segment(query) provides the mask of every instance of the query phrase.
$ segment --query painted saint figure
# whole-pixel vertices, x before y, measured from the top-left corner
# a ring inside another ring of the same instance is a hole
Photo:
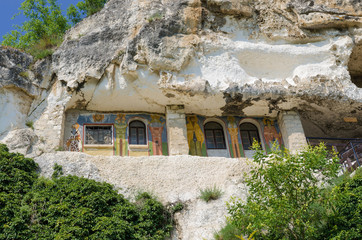
[[[66,149],[69,151],[73,151],[78,152],[80,151],[81,139],[81,135],[79,131],[79,129],[80,125],[77,123],[72,126],[71,135],[67,141],[66,144]]]
[[[160,119],[160,116],[156,115],[151,115],[151,123],[149,127],[152,137],[152,145],[153,155],[162,155],[162,135],[164,126]]]
[[[235,158],[237,158],[241,157],[239,146],[238,135],[238,129],[235,123],[235,118],[230,116],[230,117],[226,118],[228,119],[228,129],[231,139],[231,145],[234,155]]]
[[[198,118],[195,116],[190,116],[188,117],[187,118],[187,139],[188,139],[190,155],[192,155],[203,156],[202,151],[202,145],[204,141],[204,136],[202,131],[198,123]]]
[[[126,134],[127,126],[126,121],[125,114],[118,114],[115,120],[115,126],[114,124],[116,131],[116,154],[121,156],[125,156],[127,153],[126,138]]]
[[[265,126],[264,129],[264,136],[267,147],[269,147],[270,150],[272,146],[275,141],[278,141],[278,143],[281,147],[282,142],[281,138],[281,134],[277,132],[277,131],[272,120],[265,118],[263,121]]]

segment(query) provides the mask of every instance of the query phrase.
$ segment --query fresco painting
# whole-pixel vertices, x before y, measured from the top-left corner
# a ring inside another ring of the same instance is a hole
[[[152,146],[152,148],[150,148],[152,155],[163,155],[163,151],[162,153],[163,147],[162,135],[164,128],[165,124],[166,123],[161,121],[161,116],[159,115],[151,115],[151,121],[149,125],[150,134],[152,138],[152,141],[150,142]]]
[[[206,148],[204,140],[204,134],[200,126],[201,119],[195,115],[191,115],[193,116],[188,116],[186,120],[187,124],[187,136],[189,147],[189,153],[190,155],[201,156],[206,156]]]
[[[239,132],[237,124],[235,122],[235,117],[230,116],[228,117],[227,118],[228,123],[227,127],[228,126],[227,130],[230,137],[230,141],[229,145],[230,147],[231,157],[238,158],[242,156],[241,153],[242,151],[243,153],[243,149],[240,149],[239,142]]]
[[[77,123],[73,125],[71,130],[71,134],[67,141],[66,140],[65,149],[66,151],[70,151],[79,152],[81,148],[81,138],[80,125]]]
[[[282,141],[282,137],[280,132],[279,129],[277,130],[278,127],[274,120],[268,118],[264,118],[263,121],[264,126],[263,133],[265,141],[265,144],[267,152],[269,152],[275,141],[280,147],[284,147]]]
[[[97,152],[101,155],[109,155],[109,151],[105,152],[106,146],[92,146],[90,147],[84,144],[84,126],[113,126],[113,132],[112,147],[113,155],[121,156],[144,155],[137,151],[132,152],[128,144],[129,132],[129,122],[135,119],[146,123],[147,141],[146,149],[142,150],[149,155],[168,155],[167,134],[165,124],[166,126],[166,121],[164,115],[154,114],[133,114],[121,113],[101,114],[96,113],[96,114],[80,114],[76,123],[72,126],[71,135],[65,144],[68,151],[81,151],[86,152],[91,151],[91,153]]]
[[[118,113],[102,114],[97,113],[93,114],[83,114],[79,115],[77,121],[72,126],[70,136],[65,143],[65,149],[69,151],[81,151],[93,154],[99,154],[123,156],[137,156],[168,155],[168,150],[166,124],[165,116],[160,114],[136,114]],[[186,115],[187,138],[189,147],[189,154],[197,156],[208,156],[207,151],[204,132],[204,125],[206,120],[211,119],[207,117],[196,115]],[[212,117],[222,124],[226,134],[225,139],[226,140],[230,157],[235,158],[245,157],[245,153],[243,147],[239,127],[241,122],[251,118],[245,118],[237,116],[225,116],[221,117]],[[258,125],[259,133],[266,152],[269,152],[274,142],[283,148],[283,143],[281,133],[278,125],[275,119],[267,118],[252,118],[252,123]],[[85,126],[112,126],[112,135],[109,133],[112,139],[112,145],[101,145],[97,146],[85,144],[84,136]],[[145,123],[146,129],[147,144],[138,146],[132,145],[132,149],[128,143],[129,139],[129,123],[134,120],[139,120]]]
[[[205,143],[203,126],[205,121],[208,117],[196,115],[189,115],[186,117],[187,127],[187,135],[189,146],[189,154],[192,155],[203,156],[207,156],[206,144]],[[244,150],[250,150],[248,149],[243,149],[241,137],[239,129],[240,122],[246,118],[241,117],[237,116],[227,116],[223,117],[214,117],[211,119],[216,119],[220,122],[223,122],[226,128],[225,133],[226,131],[225,141],[227,141],[230,154],[232,158],[246,157],[245,156]],[[265,151],[269,153],[274,141],[282,148],[284,147],[280,130],[276,120],[268,118],[252,118],[252,123],[257,123],[259,128],[261,131],[259,134],[263,143],[265,147]]]
[[[124,114],[117,114],[114,125],[116,133],[116,155],[121,156],[127,156],[128,154],[128,141],[126,141],[126,134],[127,128],[126,115]]]

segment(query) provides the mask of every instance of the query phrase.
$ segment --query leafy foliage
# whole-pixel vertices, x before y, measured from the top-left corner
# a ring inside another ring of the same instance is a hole
[[[327,205],[323,200],[321,188],[321,183],[329,183],[331,179],[337,176],[338,166],[338,159],[335,155],[329,157],[326,147],[322,145],[315,147],[309,147],[296,155],[274,148],[270,154],[266,155],[257,144],[254,144],[255,153],[254,158],[255,166],[245,181],[249,189],[249,195],[246,202],[241,201],[236,199],[228,204],[228,209],[231,216],[230,221],[245,234],[250,235],[253,231],[257,231],[255,237],[258,239],[315,239],[318,234],[318,230],[325,224],[324,220],[327,213]]]
[[[67,12],[67,16],[70,22],[74,25],[82,20],[82,18],[81,14],[76,7],[72,4],[68,7]]]
[[[52,175],[52,179],[59,178],[62,174],[63,176],[63,171],[62,166],[57,164],[58,163],[55,163],[53,169],[54,170]]]
[[[77,3],[77,6],[81,13],[87,16],[93,15],[95,13],[102,9],[104,5],[108,0],[84,0]]]
[[[69,27],[66,17],[63,16],[60,8],[56,0],[25,0],[21,5],[19,9],[20,13],[18,14],[23,14],[28,20],[21,25],[17,25],[14,31],[5,35],[4,37],[3,45],[10,46],[21,49],[27,49],[31,46],[33,46],[40,40],[49,41],[53,38],[62,35]]]
[[[97,182],[89,179],[72,176],[61,176],[62,172],[59,165],[55,166],[56,173],[52,179],[39,178],[35,171],[37,166],[33,160],[24,157],[20,154],[9,153],[5,145],[0,145],[0,239],[137,239],[141,240],[152,239],[164,239],[168,234],[171,227],[169,216],[162,204],[146,193],[142,194],[135,204],[131,203],[116,192],[110,184]]]
[[[181,211],[185,208],[184,204],[181,202],[177,202],[173,205],[172,205],[171,209],[171,213],[173,214]]]
[[[62,42],[65,31],[75,24],[81,21],[83,17],[91,15],[102,9],[107,0],[86,0],[78,2],[76,8],[73,4],[68,7],[66,15],[63,14],[57,0],[25,0],[20,6],[18,15],[23,14],[27,20],[21,25],[16,25],[15,29],[3,36],[3,40],[2,45],[9,46],[24,50],[33,55],[37,60],[48,56],[52,54],[55,48],[59,46]]]
[[[362,236],[362,230],[361,226],[362,218],[362,168],[359,168],[353,177],[348,176],[341,179],[343,180],[327,191],[326,195],[330,207],[327,220],[327,223],[321,231],[320,239],[331,239],[338,240],[342,239],[357,240]]]
[[[236,237],[242,234],[239,228],[234,225],[230,223],[227,223],[225,227],[224,227],[218,232],[214,234],[214,239],[217,240],[237,240],[241,238]]]

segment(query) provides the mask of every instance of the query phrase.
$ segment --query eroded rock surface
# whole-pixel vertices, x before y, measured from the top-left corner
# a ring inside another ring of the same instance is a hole
[[[27,105],[17,110],[19,122],[26,120],[34,122],[35,132],[45,138],[50,149],[54,149],[61,141],[61,129],[67,109],[75,109],[95,111],[130,111],[163,112],[166,104],[184,104],[186,112],[212,116],[234,114],[249,116],[266,116],[275,117],[280,110],[296,110],[302,115],[306,124],[320,129],[315,135],[343,137],[347,130],[349,138],[362,135],[361,116],[361,42],[361,2],[353,0],[345,1],[277,0],[242,1],[226,0],[178,0],[174,1],[128,0],[110,0],[103,10],[87,18],[68,31],[62,45],[50,59],[32,64],[32,58],[19,51],[1,48],[1,65],[2,106]],[[29,96],[29,100],[4,91],[10,87],[20,89]],[[0,132],[6,134],[5,129],[19,128],[22,124],[6,124]],[[344,123],[343,117],[358,118],[357,124]],[[306,131],[307,135],[313,135],[315,131]],[[42,130],[47,129],[46,135]]]
[[[156,157],[113,157],[91,156],[81,153],[59,152],[55,154],[44,154],[34,160],[40,165],[42,176],[51,177],[55,163],[62,165],[64,174],[70,174],[85,177],[99,181],[105,181],[114,185],[120,193],[132,200],[139,191],[147,191],[157,196],[163,204],[168,205],[180,202],[185,206],[182,211],[175,214],[176,224],[172,239],[198,240],[203,239],[213,239],[214,232],[219,230],[225,223],[227,212],[225,202],[230,200],[230,196],[237,196],[242,199],[246,199],[246,188],[242,180],[244,172],[249,172],[250,162],[245,159],[210,158],[190,156]],[[200,199],[200,189],[215,187],[220,189],[223,193],[221,198],[207,203]]]
[[[331,135],[340,137],[352,126],[343,122],[343,116],[361,118],[360,108],[361,104],[360,65],[361,5],[359,1],[280,1],[208,1],[179,1],[110,1],[102,11],[79,24],[68,33],[67,39],[55,55],[55,72],[73,94],[66,108],[77,108],[90,110],[163,112],[165,104],[185,104],[187,112],[207,115],[236,114],[260,116],[270,115],[274,116],[282,109],[298,109],[311,125],[320,125],[320,116],[314,118],[314,112],[321,112],[323,128],[317,133],[326,137],[331,130]],[[361,134],[361,124],[353,125],[355,133],[352,138]]]
[[[163,201],[172,203],[179,198],[187,204],[187,209],[177,216],[178,230],[174,236],[180,239],[196,239],[209,238],[213,230],[217,229],[224,220],[221,216],[225,213],[224,201],[233,193],[243,197],[238,169],[243,168],[236,159],[214,160],[190,157],[170,158],[157,157],[145,159],[91,157],[83,154],[71,153],[54,153],[60,146],[64,146],[65,117],[70,111],[99,112],[145,112],[155,114],[165,114],[165,105],[184,105],[185,113],[210,116],[276,117],[280,111],[295,111],[301,115],[304,131],[308,137],[362,137],[362,2],[357,0],[275,0],[110,0],[101,11],[85,19],[67,32],[63,43],[50,58],[35,62],[31,56],[14,49],[0,47],[0,141],[8,144],[11,149],[37,158],[44,175],[49,176],[54,161],[63,165],[66,172],[113,183],[127,196],[131,196],[134,188],[154,191]],[[209,205],[197,199],[198,188],[206,187],[206,183],[218,183],[226,193],[223,198]],[[212,174],[217,167],[225,170]],[[35,129],[26,128],[25,123]],[[346,123],[345,118],[354,120]]]

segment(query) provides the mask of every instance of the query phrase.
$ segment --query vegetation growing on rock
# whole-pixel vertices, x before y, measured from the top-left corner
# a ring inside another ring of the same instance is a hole
[[[37,165],[32,159],[26,158],[20,154],[10,153],[5,145],[0,145],[0,239],[163,239],[169,234],[170,226],[169,214],[162,205],[147,193],[143,193],[139,195],[135,204],[131,203],[113,189],[112,185],[74,176],[60,176],[62,172],[59,166],[55,166],[55,173],[52,179],[41,178],[36,174]]]
[[[324,144],[314,148],[310,147],[295,155],[276,149],[267,156],[257,145],[254,157],[255,166],[245,181],[250,193],[245,203],[236,199],[227,205],[231,216],[227,227],[219,234],[230,235],[228,230],[248,235],[256,231],[255,239],[358,239],[362,233],[359,224],[361,220],[362,184],[362,170],[353,177],[346,177],[341,181],[336,181],[339,165],[337,156],[330,156]],[[223,239],[236,239],[232,237]]]
[[[200,190],[200,198],[206,202],[208,202],[212,200],[216,200],[220,198],[222,194],[222,191],[218,188],[215,186],[213,187],[208,187],[204,189]]]
[[[16,25],[14,30],[4,36],[3,39],[2,45],[9,46],[24,50],[32,55],[37,59],[43,58],[52,54],[54,49],[62,43],[65,31],[75,24],[82,20],[85,16],[89,16],[102,9],[107,0],[89,0],[79,1],[76,8],[74,5],[70,5],[67,10],[67,15],[63,14],[57,0],[25,0],[20,6],[18,15],[23,14],[27,20],[21,25]]]

